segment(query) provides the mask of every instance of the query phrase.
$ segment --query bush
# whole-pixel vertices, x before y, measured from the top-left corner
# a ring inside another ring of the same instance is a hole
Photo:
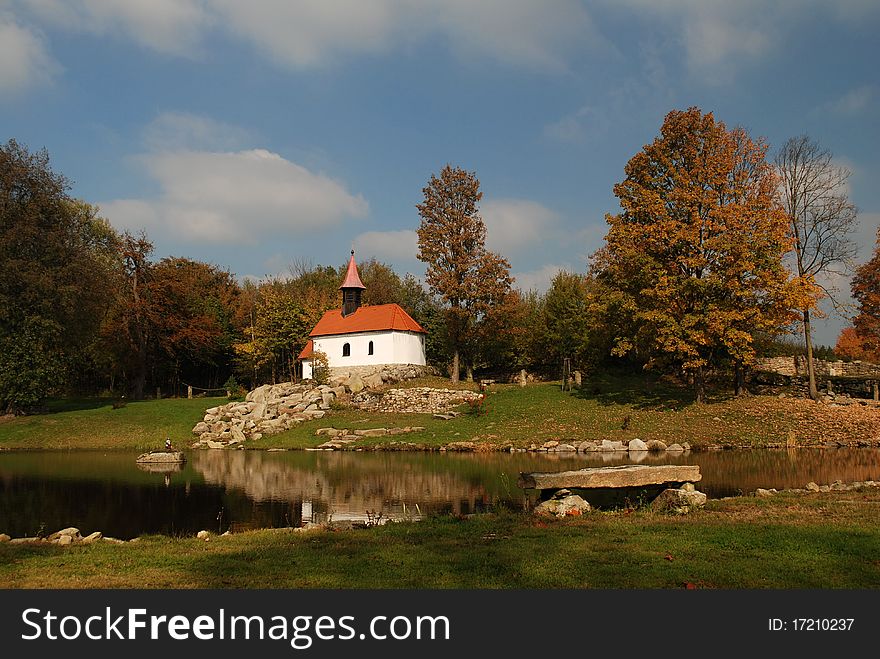
[[[244,389],[237,381],[234,375],[231,375],[224,384],[223,386],[228,393],[228,400],[236,400],[241,398],[246,393]]]
[[[328,356],[323,352],[319,350],[313,351],[312,360],[312,378],[316,384],[327,384],[329,379],[330,369]]]

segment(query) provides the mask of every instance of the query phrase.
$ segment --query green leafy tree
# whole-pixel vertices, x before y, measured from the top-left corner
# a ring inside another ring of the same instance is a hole
[[[48,153],[44,150],[32,153],[13,139],[0,146],[0,409],[17,413],[33,406],[68,381],[72,367],[94,339],[112,296],[105,283],[113,267],[115,234],[93,206],[68,196],[69,181],[51,169]]]

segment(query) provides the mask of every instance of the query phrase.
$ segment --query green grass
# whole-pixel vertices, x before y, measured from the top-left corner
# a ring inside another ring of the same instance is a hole
[[[464,405],[460,417],[447,421],[434,419],[430,414],[392,414],[367,412],[351,408],[335,409],[323,419],[303,423],[288,431],[246,444],[248,448],[305,448],[317,446],[327,438],[315,436],[316,429],[327,426],[354,429],[383,427],[424,426],[425,431],[363,440],[350,446],[367,448],[378,444],[413,443],[428,448],[469,440],[485,447],[540,445],[549,440],[558,441],[660,439],[666,442],[689,442],[694,448],[712,444],[746,447],[762,447],[793,442],[799,445],[822,445],[831,440],[849,444],[861,441],[877,442],[880,410],[866,407],[832,408],[804,399],[751,396],[738,399],[720,394],[701,405],[695,405],[690,391],[643,376],[602,375],[589,379],[579,391],[562,392],[558,383],[533,384],[524,388],[514,385],[493,385],[487,398],[485,415],[469,415]],[[63,400],[50,402],[51,413],[0,422],[0,449],[55,448],[156,448],[168,434],[177,445],[187,446],[192,440],[191,429],[202,417],[206,408],[226,403],[224,398],[130,402],[123,409],[113,410],[108,399]],[[448,381],[438,378],[410,381],[403,386],[448,386]],[[458,387],[476,389],[476,384],[461,383]]]
[[[525,514],[508,513],[479,515],[468,519],[445,517],[360,530],[295,533],[283,530],[251,532],[203,540],[150,536],[128,545],[99,544],[67,548],[0,544],[0,587],[25,588],[683,588],[880,588],[880,491],[802,495],[787,492],[770,499],[740,498],[710,502],[706,509],[684,517],[657,515],[645,510],[590,513],[579,518],[541,521]]]
[[[194,424],[202,418],[206,408],[226,402],[226,398],[169,399],[128,402],[124,408],[112,409],[112,399],[64,399],[48,402],[49,413],[18,418],[0,423],[0,448],[7,449],[150,449],[162,447],[166,435],[177,445],[188,446],[192,439],[191,431]]]

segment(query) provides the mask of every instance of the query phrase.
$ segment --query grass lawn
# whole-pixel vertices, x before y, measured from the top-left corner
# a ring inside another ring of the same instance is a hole
[[[694,404],[690,391],[644,377],[608,375],[592,378],[581,390],[563,393],[557,383],[532,384],[524,388],[514,385],[493,385],[487,399],[485,415],[475,416],[465,413],[455,419],[443,422],[427,414],[385,414],[347,408],[335,409],[323,419],[303,423],[283,433],[247,443],[248,448],[303,448],[317,446],[327,438],[314,436],[318,428],[328,426],[353,429],[384,427],[423,426],[425,431],[363,440],[351,448],[406,441],[428,447],[435,447],[467,440],[488,447],[539,445],[548,440],[580,442],[589,439],[676,441],[698,447],[713,444],[749,447],[791,444],[813,446],[836,440],[846,444],[880,441],[880,408],[859,406],[833,407],[798,398],[718,396],[701,405]],[[202,417],[206,408],[226,403],[225,397],[131,402],[123,409],[113,410],[109,399],[94,399],[52,402],[53,413],[0,421],[0,449],[157,448],[168,435],[178,445],[186,446],[194,439],[190,430]],[[411,381],[402,386],[448,386],[448,381],[438,378]]]
[[[226,398],[173,399],[130,401],[121,409],[112,409],[112,399],[93,398],[89,399],[69,399],[49,401],[49,413],[17,418],[0,423],[0,449],[147,449],[161,448],[167,435],[177,444],[190,445],[192,426],[203,417],[205,408],[226,402]]]
[[[192,538],[145,537],[135,543],[67,547],[0,544],[0,587],[26,588],[618,588],[880,588],[880,491],[803,494],[785,492],[768,499],[742,498],[711,501],[704,510],[683,517],[660,515],[641,510],[594,513],[564,520],[542,520],[520,513],[484,514],[465,519],[446,517],[358,530],[294,532],[287,530],[249,532],[202,541]]]

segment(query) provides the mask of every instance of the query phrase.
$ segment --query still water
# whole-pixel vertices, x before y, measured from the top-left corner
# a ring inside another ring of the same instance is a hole
[[[630,463],[627,454],[475,454],[330,452],[194,451],[184,466],[146,470],[135,464],[136,452],[0,452],[0,531],[17,538],[76,525],[84,534],[99,530],[112,537],[129,538],[145,533],[188,535],[203,529],[218,531],[300,525],[307,521],[415,519],[434,513],[469,514],[501,504],[515,508],[525,505],[524,492],[515,486],[519,472],[551,471]],[[697,487],[713,498],[754,491],[757,487],[778,488],[803,487],[807,482],[828,483],[835,481],[880,480],[880,449],[726,451],[643,458],[642,464],[699,464],[703,478]]]

